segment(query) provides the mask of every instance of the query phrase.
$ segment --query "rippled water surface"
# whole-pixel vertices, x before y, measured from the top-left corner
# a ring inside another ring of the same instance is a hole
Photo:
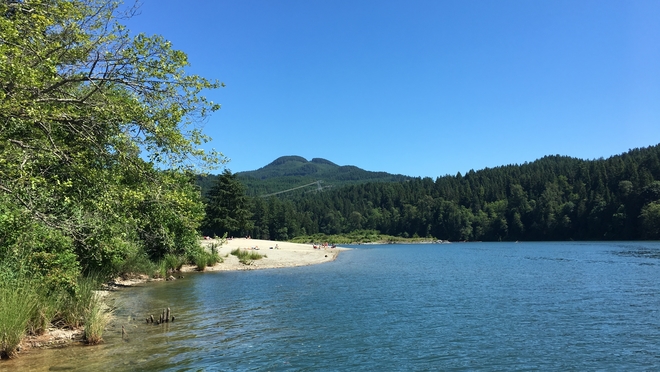
[[[660,368],[660,246],[657,242],[625,243],[474,243],[439,245],[370,245],[341,253],[334,263],[298,268],[241,272],[192,274],[174,282],[160,282],[120,291],[117,296],[116,320],[105,334],[106,344],[94,347],[81,347],[33,352],[0,365],[0,370],[146,370],[255,370],[259,371],[376,370],[656,370]],[[143,319],[169,306],[177,321],[161,326],[147,325]],[[121,325],[128,331],[128,340],[121,340]]]

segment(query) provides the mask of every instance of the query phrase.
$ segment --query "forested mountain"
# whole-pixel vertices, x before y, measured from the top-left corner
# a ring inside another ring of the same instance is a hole
[[[321,181],[319,186],[325,189],[333,187],[334,188],[352,184],[371,182],[396,182],[413,179],[410,177],[382,172],[367,171],[354,166],[340,166],[328,160],[320,158],[315,158],[309,161],[299,156],[283,156],[263,167],[254,171],[240,172],[235,174],[247,188],[248,196],[258,196],[280,192]],[[198,177],[198,183],[202,190],[203,195],[206,195],[215,182],[217,176],[211,175]],[[298,195],[315,189],[314,184],[307,188],[302,187],[296,192],[286,196]]]
[[[409,237],[415,236],[454,240],[585,240],[660,239],[660,144],[649,148],[636,149],[607,159],[585,160],[562,156],[548,156],[530,163],[504,166],[437,178],[416,178],[398,182],[370,182],[345,186],[283,199],[276,197],[252,199],[252,209],[254,226],[249,232],[254,238],[289,239],[296,236],[320,233],[335,234],[367,229],[390,235]]]

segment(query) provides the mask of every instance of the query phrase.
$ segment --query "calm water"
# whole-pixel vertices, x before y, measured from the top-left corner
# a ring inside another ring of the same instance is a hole
[[[632,243],[473,243],[442,245],[387,245],[361,246],[341,254],[335,262],[309,267],[246,272],[194,274],[176,282],[156,283],[119,292],[116,324],[105,335],[106,343],[96,347],[78,347],[33,353],[0,365],[0,370],[207,370],[304,371],[333,370],[396,371],[459,370],[660,370],[660,242]],[[178,320],[165,326],[146,325],[143,319],[169,306]],[[121,340],[121,324],[127,328],[129,340]]]

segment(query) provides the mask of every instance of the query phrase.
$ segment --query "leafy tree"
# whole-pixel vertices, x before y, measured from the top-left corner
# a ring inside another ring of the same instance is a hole
[[[220,106],[202,97],[202,90],[220,87],[221,83],[185,73],[188,62],[185,53],[173,49],[168,41],[159,36],[131,35],[118,20],[131,15],[131,10],[122,13],[119,2],[107,0],[7,0],[0,3],[0,201],[0,245],[17,260],[60,262],[72,273],[79,269],[69,261],[75,256],[82,269],[107,269],[129,256],[146,254],[155,258],[169,252],[193,249],[195,232],[203,215],[203,207],[186,170],[211,168],[224,160],[221,154],[200,150],[200,145],[209,139],[202,132],[203,119]],[[58,243],[46,246],[26,237],[37,232]],[[11,230],[16,221],[23,221],[18,230]]]
[[[236,177],[237,176],[226,169],[216,180],[216,183],[209,192],[206,207],[206,216],[204,222],[204,234],[221,236],[225,234],[232,235],[242,235],[252,229],[253,225],[251,220],[252,214],[250,210],[249,200],[245,193],[245,188]]]
[[[643,207],[640,215],[642,232],[641,230],[641,236],[646,239],[660,239],[660,201],[656,201],[648,204]]]

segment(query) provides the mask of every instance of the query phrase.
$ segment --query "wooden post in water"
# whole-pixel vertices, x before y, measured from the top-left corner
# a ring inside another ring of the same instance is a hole
[[[154,319],[153,315],[150,315],[150,323],[154,323]]]
[[[170,316],[170,311],[171,311],[169,307],[168,307],[166,312],[166,316],[165,321],[168,322],[169,322]]]

